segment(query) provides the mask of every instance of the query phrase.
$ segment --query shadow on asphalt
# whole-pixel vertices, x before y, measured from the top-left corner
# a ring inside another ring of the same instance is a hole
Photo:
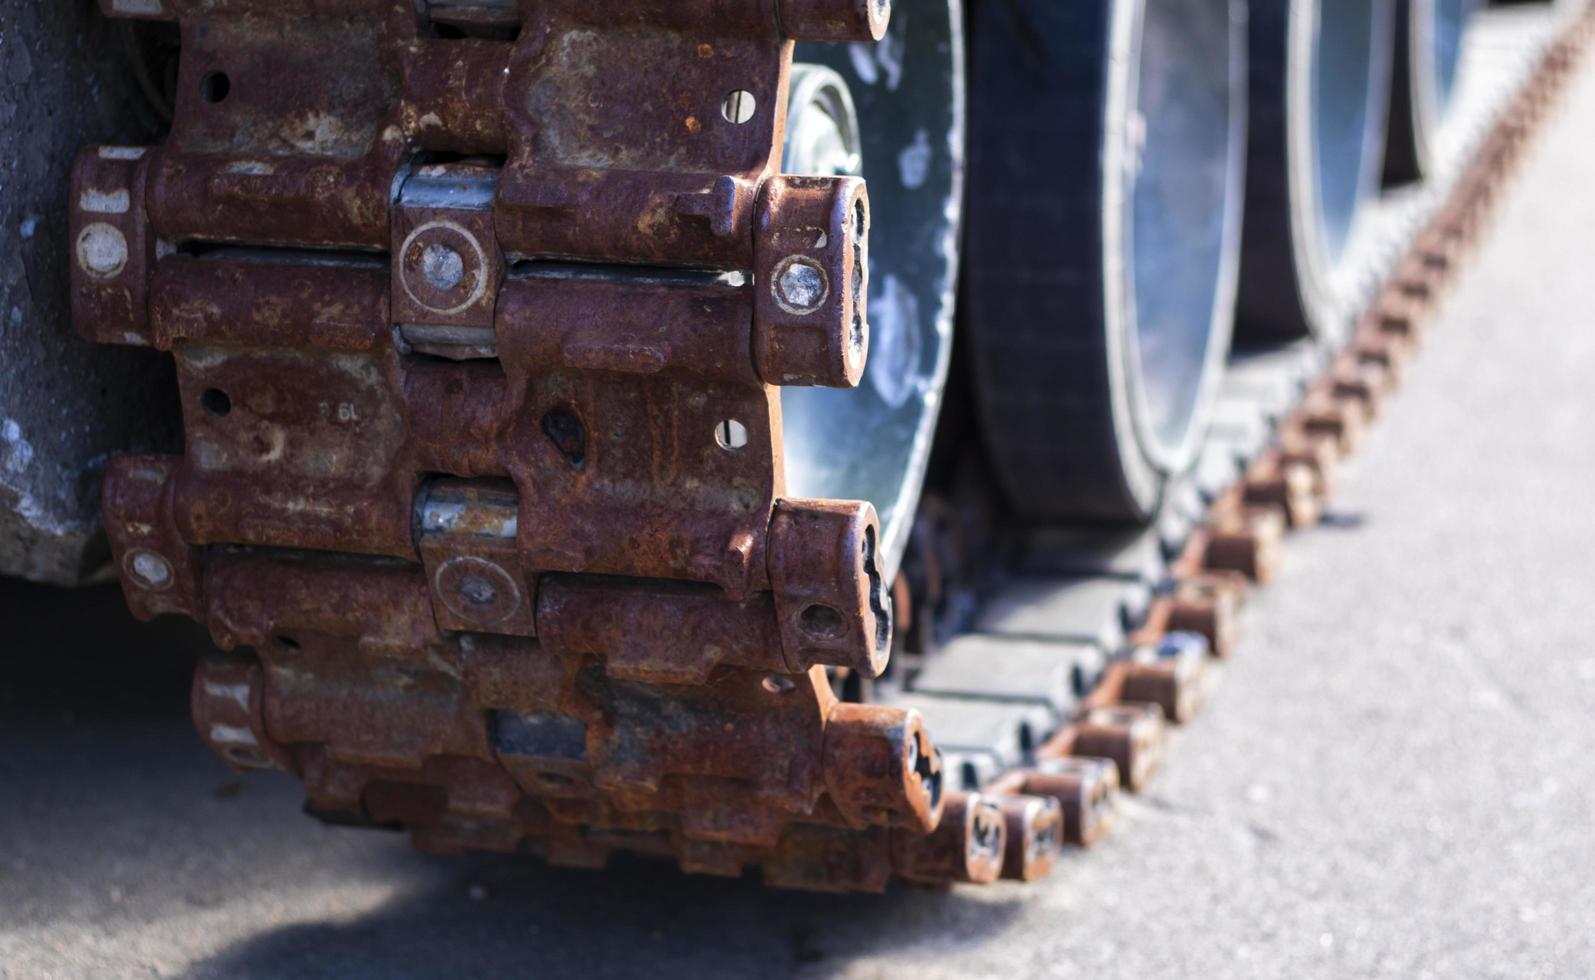
[[[150,931],[182,932],[191,911],[223,909],[241,919],[243,938],[210,953],[188,971],[191,977],[432,976],[730,976],[834,973],[859,957],[988,938],[1009,929],[1018,906],[1016,892],[938,894],[899,890],[884,896],[837,896],[767,891],[751,873],[738,881],[686,876],[664,863],[619,858],[607,873],[551,868],[533,860],[485,855],[438,857],[412,853],[400,835],[325,827],[297,813],[297,786],[273,775],[237,776],[214,759],[194,735],[187,715],[188,682],[193,659],[209,647],[203,629],[175,616],[140,624],[127,615],[115,586],[70,592],[0,581],[0,621],[7,625],[0,672],[0,778],[0,857],[23,869],[0,885],[39,927],[59,918],[90,922],[135,912],[134,929],[157,948],[169,940]],[[303,923],[310,893],[324,903],[345,884],[357,915],[316,913],[320,921]],[[372,881],[391,888],[393,896],[367,912]],[[113,865],[125,876],[106,900]]]
[[[1362,513],[1329,509],[1320,516],[1317,526],[1327,530],[1354,531],[1363,529],[1367,519]]]
[[[751,878],[729,881],[687,877],[664,865],[621,861],[604,874],[549,868],[524,862],[472,857],[452,860],[448,882],[412,894],[351,921],[290,926],[258,934],[193,967],[190,978],[353,976],[393,977],[488,976],[674,977],[825,976],[838,972],[857,958],[947,942],[950,922],[960,942],[979,941],[1004,932],[1016,909],[1008,903],[975,902],[960,894],[893,893],[883,896],[831,896],[770,892]]]

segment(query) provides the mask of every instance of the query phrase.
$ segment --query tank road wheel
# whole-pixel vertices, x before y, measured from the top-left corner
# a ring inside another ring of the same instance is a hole
[[[1025,517],[1144,521],[1156,512],[1166,482],[1191,464],[1202,442],[1207,412],[1228,349],[1233,315],[1243,189],[1246,84],[1244,4],[1227,0],[1163,0],[1067,3],[1051,0],[1008,0],[975,8],[972,73],[969,325],[977,397],[997,476],[1011,504]]]
[[[1421,180],[1441,165],[1439,141],[1447,120],[1459,73],[1467,24],[1480,5],[1479,0],[1398,0],[1395,68],[1392,76],[1385,175],[1387,185]]]
[[[1249,19],[1250,99],[1246,212],[1237,328],[1239,339],[1288,339],[1308,335],[1334,340],[1344,329],[1344,309],[1354,284],[1344,281],[1355,223],[1365,204],[1378,194],[1395,32],[1392,0],[1253,0]]]
[[[863,381],[857,389],[785,388],[781,391],[788,490],[794,496],[870,500],[879,511],[882,529],[881,555],[888,578],[895,575],[905,547],[923,482],[949,364],[959,247],[964,149],[964,61],[962,15],[958,0],[895,5],[887,36],[876,45],[797,45],[790,88],[784,168],[789,173],[862,175],[868,182],[871,210],[869,269],[869,353]]]

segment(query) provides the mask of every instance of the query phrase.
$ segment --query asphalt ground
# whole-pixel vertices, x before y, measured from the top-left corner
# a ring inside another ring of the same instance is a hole
[[[200,746],[186,719],[187,658],[200,638],[183,623],[132,624],[113,589],[74,594],[0,584],[0,975],[7,977],[631,976],[996,977],[1581,977],[1595,975],[1595,511],[1595,281],[1589,261],[1595,245],[1595,73],[1584,71],[1559,122],[1529,164],[1495,234],[1450,300],[1408,383],[1348,468],[1326,525],[1293,538],[1281,580],[1247,607],[1243,647],[1199,719],[1178,736],[1165,771],[1100,848],[1072,853],[1043,885],[852,897],[770,893],[749,881],[688,878],[663,865],[626,861],[605,875],[490,857],[417,856],[397,835],[325,827],[298,815],[299,792],[288,778],[233,775]]]

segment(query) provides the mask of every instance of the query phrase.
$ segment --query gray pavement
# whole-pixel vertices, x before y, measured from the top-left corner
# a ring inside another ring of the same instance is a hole
[[[568,976],[1113,977],[1517,977],[1595,975],[1595,506],[1595,282],[1589,258],[1595,248],[1595,74],[1584,72],[1570,108],[1531,164],[1497,234],[1454,298],[1411,380],[1347,472],[1331,521],[1293,541],[1282,580],[1247,609],[1245,644],[1202,717],[1178,737],[1167,769],[1101,848],[1070,856],[1043,886],[851,898],[767,893],[751,882],[692,879],[640,861],[601,876],[491,858],[443,859],[414,855],[399,837],[323,827],[299,816],[297,790],[286,778],[237,778],[210,757],[187,727],[185,649],[195,634],[177,623],[131,626],[112,591],[74,595],[0,585],[0,975],[8,977]]]

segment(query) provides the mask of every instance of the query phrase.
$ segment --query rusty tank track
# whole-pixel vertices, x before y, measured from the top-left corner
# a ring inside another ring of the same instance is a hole
[[[1317,519],[1343,458],[1403,374],[1445,283],[1461,264],[1593,29],[1589,16],[1554,41],[1431,221],[1416,236],[1345,350],[1288,347],[1238,364],[1204,464],[1151,533],[1125,536],[984,522],[979,474],[948,500],[927,499],[902,575],[886,581],[870,504],[784,496],[779,386],[857,384],[865,353],[868,197],[861,180],[778,175],[791,42],[878,40],[889,5],[878,0],[683,0],[623,3],[366,0],[105,0],[109,14],[178,21],[184,47],[171,138],[162,148],[88,148],[72,177],[73,317],[85,338],[170,350],[177,363],[187,444],[183,457],[120,457],[105,478],[104,518],[129,605],[138,617],[180,612],[205,623],[222,651],[198,666],[191,699],[199,734],[234,768],[284,770],[305,782],[309,812],[330,821],[405,829],[424,850],[531,852],[558,864],[599,867],[617,850],[673,858],[686,871],[735,876],[756,865],[773,886],[877,891],[895,879],[930,885],[1045,876],[1066,841],[1085,845],[1109,828],[1118,791],[1140,789],[1157,769],[1169,729],[1199,708],[1212,660],[1234,650],[1234,613],[1248,586],[1270,579],[1288,531]],[[613,72],[621,64],[671,66],[675,91],[660,90],[658,71]]]

